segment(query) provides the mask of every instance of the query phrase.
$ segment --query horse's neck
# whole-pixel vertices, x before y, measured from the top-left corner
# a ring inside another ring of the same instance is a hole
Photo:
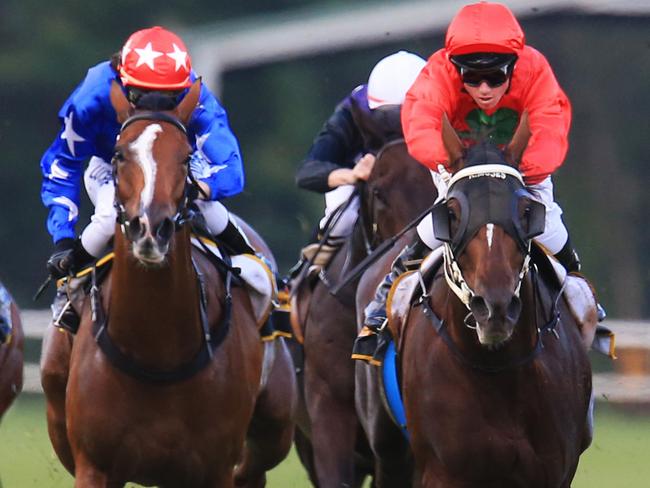
[[[199,308],[199,291],[196,275],[192,265],[189,237],[184,230],[177,235],[168,256],[166,263],[158,268],[145,268],[130,254],[127,241],[120,235],[115,238],[115,255],[111,279],[111,290],[108,309],[108,326],[109,334],[116,344],[129,353],[144,360],[160,357],[172,364],[186,359],[195,353],[200,346],[202,335]]]

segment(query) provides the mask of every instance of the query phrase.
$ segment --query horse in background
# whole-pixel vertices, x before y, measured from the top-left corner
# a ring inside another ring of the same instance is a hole
[[[582,451],[588,447],[591,439],[590,419],[591,371],[581,331],[558,287],[554,287],[537,272],[546,257],[532,264],[530,254],[543,254],[530,247],[532,237],[543,231],[544,207],[527,196],[520,174],[507,163],[504,154],[483,144],[470,149],[465,158],[466,164],[452,179],[446,199],[434,209],[435,237],[445,242],[444,259],[437,271],[424,280],[425,288],[413,306],[402,303],[398,308],[407,310],[390,314],[389,328],[397,354],[396,363],[414,464],[394,462],[411,456],[404,449],[398,458],[385,442],[400,431],[394,424],[389,436],[373,430],[368,438],[379,440],[373,445],[385,470],[383,480],[376,486],[402,486],[396,476],[413,473],[413,485],[433,488],[485,486],[570,487]],[[367,383],[356,384],[358,393],[366,384],[366,393],[372,395]]]
[[[22,390],[23,384],[23,374],[24,334],[19,309],[12,297],[2,283],[0,283],[0,335],[0,417],[7,411],[15,399]]]
[[[186,209],[189,147],[185,127],[197,104],[200,88],[198,80],[173,112],[132,111],[117,83],[112,87],[111,100],[122,126],[114,160],[118,214],[112,266],[99,294],[94,270],[90,297],[83,304],[80,328],[75,338],[50,326],[45,337],[41,364],[50,437],[59,459],[75,477],[75,487],[122,487],[128,480],[144,485],[200,487],[264,486],[266,473],[287,455],[292,441],[295,385],[288,354],[282,342],[262,344],[248,293],[242,286],[235,286],[234,270],[226,260],[216,260],[192,247]],[[147,155],[135,154],[143,147],[149,147]]]
[[[353,280],[334,296],[333,287],[345,279],[348,272],[365,258],[375,247],[396,234],[435,199],[435,190],[427,170],[409,156],[401,136],[398,106],[389,111],[376,109],[372,115],[353,104],[353,116],[369,147],[378,148],[375,165],[368,181],[359,186],[360,216],[351,235],[316,281],[305,280],[295,289],[292,313],[297,337],[302,341],[304,349],[304,365],[300,380],[303,384],[304,410],[299,417],[296,439],[297,451],[310,476],[313,484],[320,487],[361,486],[364,478],[373,472],[372,457],[355,411],[354,398],[354,362],[350,357],[356,334],[356,319],[355,292],[358,279]],[[411,191],[413,198],[405,201],[402,195]],[[395,254],[400,250],[399,243],[391,252]]]

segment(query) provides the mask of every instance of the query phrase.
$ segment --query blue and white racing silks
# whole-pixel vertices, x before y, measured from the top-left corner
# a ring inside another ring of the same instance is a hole
[[[111,160],[120,126],[110,100],[111,82],[120,80],[108,61],[90,68],[86,76],[65,102],[58,114],[62,127],[56,138],[41,159],[43,182],[41,190],[41,199],[49,211],[47,227],[55,243],[64,238],[75,238],[74,228],[77,221],[81,182],[86,162],[94,155],[107,162]],[[188,138],[193,147],[195,159],[198,153],[208,164],[198,176],[210,186],[212,199],[216,200],[241,193],[244,186],[244,172],[238,143],[229,126],[226,112],[206,86],[202,84],[199,102],[188,125]],[[197,79],[192,72],[192,80]]]

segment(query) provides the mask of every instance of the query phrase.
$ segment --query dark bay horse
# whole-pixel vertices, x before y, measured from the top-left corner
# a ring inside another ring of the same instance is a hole
[[[591,390],[591,369],[579,328],[560,292],[543,280],[530,260],[532,238],[544,230],[544,206],[530,197],[518,172],[506,163],[500,151],[483,145],[469,151],[466,166],[454,175],[446,199],[434,209],[435,236],[445,242],[444,261],[439,270],[426,283],[426,288],[403,323],[391,316],[390,330],[395,340],[407,426],[415,465],[413,485],[431,488],[504,487],[570,487],[580,455],[592,440],[588,419]]]
[[[2,314],[3,318],[2,329],[2,342],[0,342],[0,417],[6,412],[22,389],[23,383],[23,360],[24,334],[19,310],[16,304],[4,286],[0,282],[0,307],[3,307]]]
[[[354,362],[350,357],[356,333],[356,319],[355,292],[358,280],[353,281],[336,296],[332,294],[333,287],[377,245],[396,234],[419,213],[434,202],[435,191],[428,171],[408,155],[404,141],[393,137],[397,131],[391,130],[388,138],[384,129],[392,126],[382,121],[382,128],[378,129],[360,113],[353,112],[364,134],[382,142],[369,180],[360,187],[360,216],[351,235],[310,291],[306,282],[296,294],[304,347],[304,395],[306,410],[296,435],[297,449],[314,485],[322,487],[360,486],[365,476],[373,471],[371,457],[354,407]],[[406,200],[402,196],[410,191],[418,205]],[[399,111],[392,117],[399,125]],[[304,306],[301,300],[305,300],[309,305]],[[395,253],[401,250],[396,246]]]
[[[211,260],[191,247],[189,226],[184,222],[189,151],[185,127],[198,101],[201,82],[196,82],[174,112],[132,112],[118,84],[112,86],[111,100],[122,126],[114,161],[118,214],[112,268],[99,296],[94,288],[83,306],[80,329],[74,339],[50,326],[43,345],[42,382],[47,398],[48,427],[53,446],[64,466],[75,476],[75,487],[122,487],[127,481],[164,487],[202,487],[264,486],[266,471],[280,462],[290,449],[293,431],[292,415],[295,404],[295,385],[288,355],[282,343],[262,346],[249,296],[243,287],[233,285],[226,265],[220,273]]]

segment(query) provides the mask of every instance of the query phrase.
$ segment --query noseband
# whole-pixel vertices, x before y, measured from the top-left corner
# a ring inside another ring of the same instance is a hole
[[[152,111],[145,111],[130,116],[122,125],[120,129],[120,134],[129,126],[134,123],[141,120],[167,122],[182,132],[187,137],[187,129],[183,123],[174,116],[164,112]],[[115,189],[115,200],[114,204],[117,214],[117,220],[121,227],[124,235],[128,240],[133,241],[136,230],[131,227],[131,222],[128,218],[124,205],[119,199],[118,195],[119,179],[117,175],[116,161],[114,156],[112,163],[113,169],[113,177]],[[187,220],[187,210],[189,202],[188,186],[186,183],[183,197],[179,203],[174,217],[171,219],[175,230],[179,230]],[[189,167],[189,162],[190,156],[183,163],[187,167],[190,180],[195,183],[190,174]]]

